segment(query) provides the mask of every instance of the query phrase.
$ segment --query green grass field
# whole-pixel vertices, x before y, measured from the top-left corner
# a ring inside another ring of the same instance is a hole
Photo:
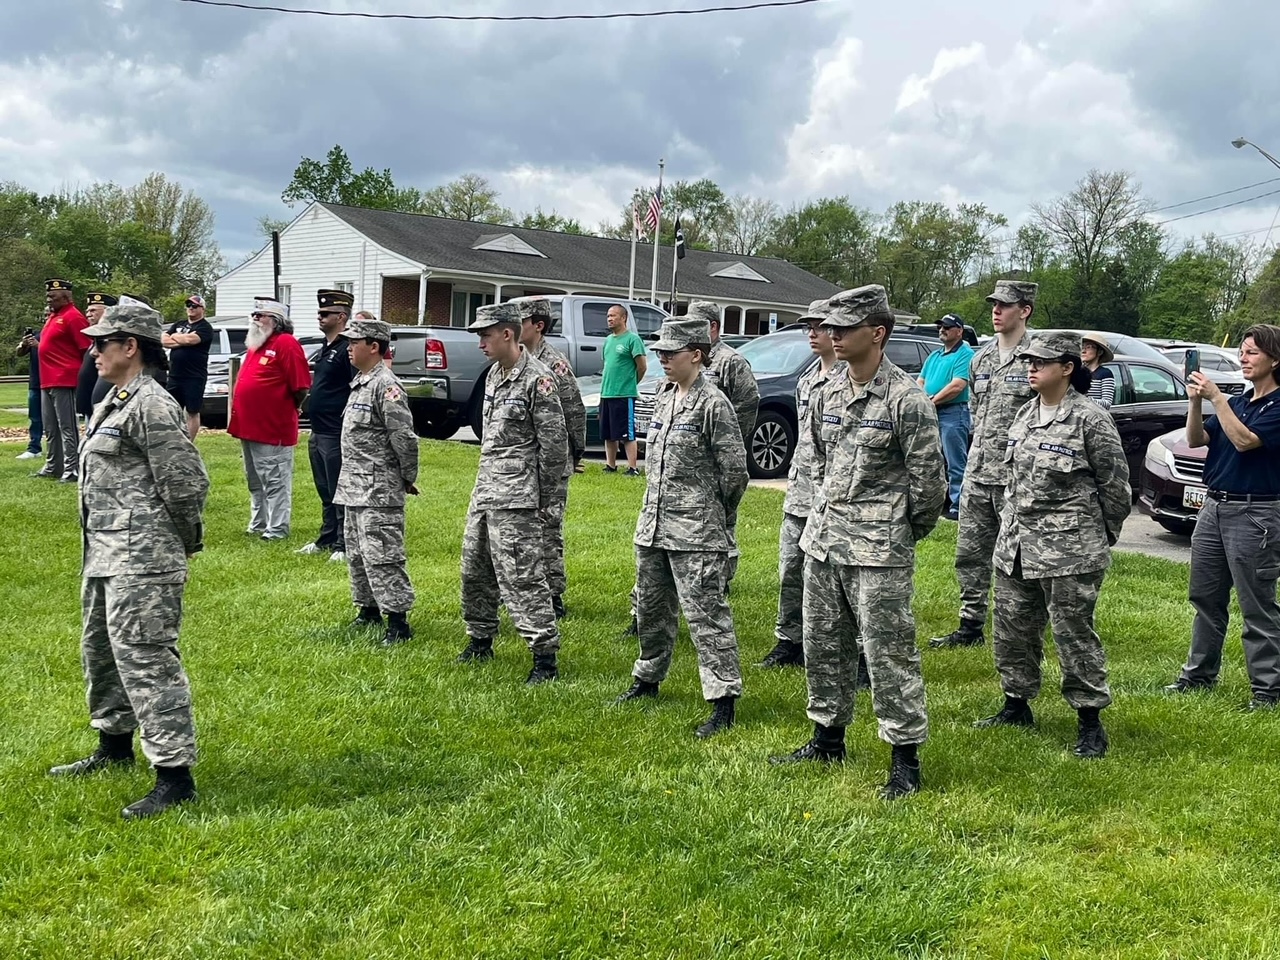
[[[737,728],[706,744],[691,735],[706,712],[686,639],[659,702],[628,709],[608,705],[627,684],[635,648],[621,641],[633,571],[630,543],[641,485],[593,468],[573,481],[567,529],[571,573],[560,682],[525,690],[529,654],[508,627],[489,666],[459,667],[459,537],[478,452],[460,444],[423,442],[423,496],[412,502],[408,518],[417,640],[389,653],[341,626],[352,617],[344,568],[292,554],[318,528],[318,507],[300,447],[293,539],[272,546],[244,537],[248,502],[234,441],[210,435],[199,444],[213,474],[205,552],[194,560],[181,650],[193,681],[202,755],[199,804],[156,821],[128,825],[118,812],[152,785],[146,768],[73,783],[49,780],[46,768],[90,751],[78,654],[79,533],[74,489],[29,479],[16,442],[0,445],[0,647],[0,958],[21,957],[630,957],[1280,957],[1276,812],[1280,717],[1236,712],[1249,695],[1235,631],[1222,684],[1210,695],[1171,699],[1158,692],[1174,675],[1188,641],[1187,567],[1129,555],[1117,559],[1099,605],[1117,703],[1105,713],[1113,748],[1106,761],[1085,764],[1069,756],[1076,720],[1056,692],[1057,668],[1050,668],[1037,731],[975,732],[969,723],[1000,702],[988,649],[924,654],[933,734],[923,750],[925,793],[894,805],[875,799],[889,760],[863,693],[843,769],[772,769],[765,758],[808,739],[803,675],[747,669]],[[752,488],[740,516],[743,562],[732,600],[745,664],[772,647],[780,493]],[[952,628],[955,614],[954,525],[946,523],[920,548],[916,608],[921,638]],[[1,406],[26,402],[6,387]],[[3,413],[0,427],[26,422]]]

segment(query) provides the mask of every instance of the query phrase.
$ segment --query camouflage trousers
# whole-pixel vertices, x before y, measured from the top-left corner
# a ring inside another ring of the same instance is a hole
[[[353,603],[359,607],[376,606],[384,613],[404,613],[411,609],[415,601],[415,593],[408,574],[405,541],[405,511],[403,507],[363,507],[349,506],[344,508],[344,536]]]
[[[853,719],[860,646],[866,657],[880,738],[895,746],[923,743],[928,735],[926,698],[912,608],[914,569],[909,567],[878,568],[836,565],[807,556],[805,568],[804,617],[804,649],[809,698],[807,714],[812,721],[827,726],[847,727]]]
[[[675,551],[635,545],[637,570],[635,594],[640,652],[632,670],[635,679],[660,684],[668,674],[677,638],[680,611],[683,610],[697,655],[702,692],[707,701],[729,696],[738,697],[743,693],[737,641],[726,593],[726,554],[716,551]]]
[[[1108,684],[1105,653],[1094,627],[1094,612],[1105,571],[1041,579],[1023,579],[1020,562],[1015,560],[1013,575],[996,571],[996,600],[993,642],[996,665],[1004,694],[1031,701],[1040,692],[1045,626],[1051,624],[1062,674],[1062,694],[1072,708],[1105,708],[1112,700]]]
[[[567,584],[564,555],[564,536],[563,527],[569,487],[569,478],[565,477],[559,482],[547,507],[539,511],[543,526],[543,549],[547,580],[553,596],[561,596],[566,592]]]
[[[107,734],[125,735],[141,727],[141,745],[145,758],[155,766],[193,766],[197,758],[190,688],[176,645],[181,622],[184,582],[171,582],[182,574],[154,574],[83,579],[82,589],[83,630],[81,648],[91,726]]]
[[[777,641],[801,644],[803,640],[804,569],[806,557],[799,545],[808,519],[784,512],[780,531],[779,550],[779,572],[780,588],[777,617],[775,627],[775,637]]]
[[[1003,486],[967,481],[963,483],[960,499],[958,533],[955,564],[961,597],[960,618],[986,622],[993,571],[992,557],[1000,525],[1000,517],[1003,507],[1005,490]]]
[[[462,613],[468,637],[494,639],[499,631],[499,605],[505,605],[517,631],[535,654],[555,653],[560,647],[560,638],[552,605],[552,594],[547,581],[542,545],[543,524],[536,509],[479,509],[472,507],[468,512],[464,532],[461,569]]]

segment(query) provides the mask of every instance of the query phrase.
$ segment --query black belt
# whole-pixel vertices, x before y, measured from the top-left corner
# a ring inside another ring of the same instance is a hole
[[[1266,503],[1280,501],[1280,494],[1235,494],[1217,490],[1207,490],[1207,496],[1211,499],[1221,502]]]

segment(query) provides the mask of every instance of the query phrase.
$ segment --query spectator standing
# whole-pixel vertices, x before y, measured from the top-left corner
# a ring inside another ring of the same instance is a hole
[[[299,437],[298,415],[312,380],[303,349],[294,336],[286,305],[268,298],[256,299],[246,342],[248,348],[234,390],[228,433],[240,440],[251,502],[251,516],[247,533],[260,535],[264,541],[284,540],[290,533],[294,452]]]
[[[308,442],[308,457],[314,484],[322,506],[322,525],[315,541],[300,548],[297,553],[307,555],[328,552],[332,563],[346,560],[344,508],[333,501],[343,463],[342,440],[344,413],[357,371],[347,347],[352,341],[344,337],[354,299],[351,293],[339,290],[323,289],[317,292],[319,328],[327,340],[315,356],[312,385],[308,400],[308,415],[311,426]]]
[[[939,338],[943,345],[943,350],[932,352],[925,362],[918,383],[936,406],[948,476],[948,519],[958,520],[961,489],[967,463],[972,420],[969,408],[969,373],[974,351],[964,339],[964,321],[954,314],[948,314],[938,321]]]
[[[111,384],[99,375],[93,350],[88,350],[85,354],[80,370],[76,391],[76,413],[85,418],[86,424],[96,404],[110,388]],[[91,325],[99,322],[107,308],[118,304],[118,297],[94,291],[87,294],[85,313],[86,318]],[[100,384],[104,386],[100,392],[98,388]]]
[[[27,448],[15,458],[19,460],[37,459],[41,457],[43,430],[38,351],[38,340],[32,328],[27,328],[16,349],[17,356],[29,355],[28,411],[29,423],[29,440]]]
[[[1280,353],[1280,326],[1262,324],[1247,329],[1240,350],[1242,372],[1253,388],[1243,395],[1228,397],[1204,373],[1192,372],[1188,384],[1187,442],[1191,447],[1209,446],[1202,478],[1209,490],[1192,535],[1190,600],[1195,610],[1189,654],[1178,681],[1164,689],[1175,694],[1212,687],[1217,682],[1229,616],[1230,593],[1234,586],[1243,618],[1242,641],[1252,692],[1248,710],[1270,710],[1280,705],[1280,606],[1277,602],[1277,581],[1280,577],[1280,393],[1276,393]],[[1215,414],[1205,420],[1200,400],[1210,400]]]
[[[613,305],[607,312],[608,335],[605,340],[599,414],[601,435],[606,448],[606,472],[616,472],[619,443],[623,445],[628,466],[627,476],[638,476],[638,446],[635,430],[635,402],[639,395],[638,384],[647,373],[647,351],[639,335],[628,329],[628,313],[622,305]]]
[[[1113,372],[1104,365],[1114,360],[1114,354],[1105,336],[1098,333],[1087,333],[1082,335],[1082,363],[1093,374],[1087,395],[1105,410],[1109,410],[1114,403],[1115,395],[1115,380]]]
[[[166,386],[170,393],[184,409],[187,421],[188,436],[194,441],[200,429],[200,415],[208,372],[208,360],[214,332],[205,315],[205,301],[200,295],[192,295],[185,300],[186,319],[170,326],[164,336],[163,345],[170,350],[170,369]]]
[[[75,396],[84,355],[91,342],[82,332],[89,322],[74,304],[72,283],[55,277],[45,281],[46,301],[50,314],[43,327],[38,341],[42,403],[42,419],[49,441],[48,455],[44,467],[32,476],[70,483],[77,482],[79,434],[75,406]]]

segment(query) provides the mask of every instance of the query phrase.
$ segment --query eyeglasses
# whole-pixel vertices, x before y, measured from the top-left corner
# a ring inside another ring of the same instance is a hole
[[[131,337],[97,337],[92,339],[94,348],[100,353],[104,352],[110,343],[126,343]]]
[[[1064,364],[1068,362],[1066,359],[1062,358],[1047,359],[1043,358],[1031,358],[1029,365],[1030,369],[1037,371],[1043,369],[1046,365],[1053,364]]]
[[[669,359],[681,353],[689,353],[693,352],[693,348],[682,348],[675,350],[654,350],[655,354],[661,359]]]

